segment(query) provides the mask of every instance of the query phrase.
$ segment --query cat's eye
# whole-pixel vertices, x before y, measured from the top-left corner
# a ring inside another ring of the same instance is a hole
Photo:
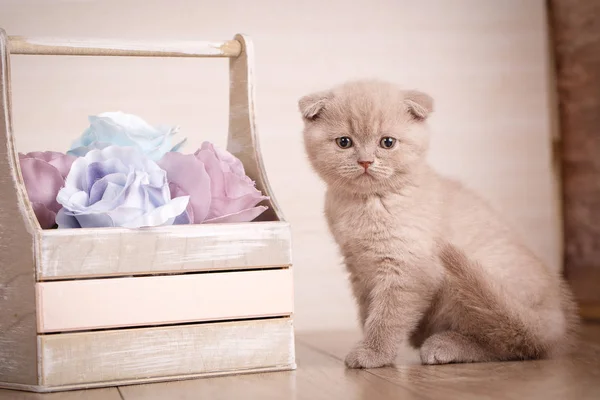
[[[380,146],[383,148],[388,149],[390,149],[395,145],[396,141],[397,140],[391,137],[383,137],[380,142]]]
[[[337,144],[340,148],[345,149],[352,147],[353,143],[351,139],[352,138],[346,137],[339,137],[341,138],[337,138],[336,141]]]

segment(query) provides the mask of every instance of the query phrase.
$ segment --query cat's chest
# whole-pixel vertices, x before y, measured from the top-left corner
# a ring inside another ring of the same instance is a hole
[[[387,199],[376,197],[358,201],[339,200],[334,198],[327,199],[326,207],[326,212],[330,228],[336,239],[341,245],[349,241],[380,240],[389,240],[397,236],[402,230],[402,216],[394,199]]]

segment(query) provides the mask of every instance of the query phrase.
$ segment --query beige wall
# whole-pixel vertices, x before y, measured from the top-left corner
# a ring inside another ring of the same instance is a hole
[[[353,77],[379,77],[428,91],[437,99],[437,111],[430,121],[435,131],[431,162],[443,172],[461,178],[503,211],[534,250],[554,268],[560,268],[560,231],[550,153],[551,122],[544,0],[431,0],[277,1],[273,0],[169,1],[60,1],[0,0],[0,25],[12,35],[141,39],[229,39],[239,31],[253,36],[257,54],[257,121],[267,169],[277,196],[294,230],[297,330],[348,328],[355,325],[355,313],[338,255],[327,232],[322,215],[323,186],[310,170],[303,153],[296,102],[301,95]],[[227,60],[171,59],[101,59],[15,56],[12,63],[14,122],[19,151],[50,149],[65,151],[73,138],[85,128],[87,115],[118,109],[141,115],[152,123],[178,123],[190,140],[188,150],[193,151],[204,139],[226,144],[228,75]]]

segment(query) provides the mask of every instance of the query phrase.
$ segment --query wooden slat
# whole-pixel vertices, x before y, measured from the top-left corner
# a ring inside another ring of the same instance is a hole
[[[6,47],[7,39],[4,31],[0,29],[0,137],[0,211],[0,368],[0,382],[8,382],[28,385],[37,384],[37,366],[35,317],[36,311],[34,284],[34,241],[37,222],[29,204],[24,186],[17,183],[22,180],[18,166],[12,129],[10,95],[10,65]]]
[[[241,399],[246,400],[352,400],[356,399],[393,400],[422,400],[422,397],[384,380],[364,370],[347,370],[342,362],[300,343],[296,343],[298,370],[288,373],[252,374],[245,375],[184,381],[165,384],[151,384],[120,387],[124,400],[204,399],[219,400]]]
[[[33,55],[58,55],[81,56],[124,56],[147,57],[237,57],[241,50],[241,44],[235,40],[219,42],[190,41],[162,42],[121,41],[113,40],[91,39],[76,40],[72,39],[48,38],[27,38],[19,36],[10,36],[9,41],[10,54]]]
[[[256,267],[266,268],[291,265],[291,235],[289,225],[284,222],[253,222],[240,224],[217,224],[173,226],[136,230],[114,228],[106,229],[48,230],[41,232],[40,254],[37,267],[38,280],[46,280],[82,277],[93,277],[164,273],[177,273],[197,271],[245,269]]]
[[[293,311],[293,293],[292,270],[286,269],[165,276],[48,282],[37,283],[38,310],[38,332],[76,331],[103,328],[172,324],[176,323],[290,315]]]
[[[27,393],[34,391],[40,391],[39,387],[27,387],[9,386],[9,389],[0,389],[0,400],[123,400],[120,394],[118,388],[106,388],[90,390],[73,391],[60,393],[48,394]]]
[[[295,368],[293,324],[289,318],[166,327],[78,333],[40,336],[39,342],[42,359],[42,385],[49,387],[89,387],[113,384],[136,383],[161,380],[190,378],[195,376],[246,372],[255,370],[278,370]]]

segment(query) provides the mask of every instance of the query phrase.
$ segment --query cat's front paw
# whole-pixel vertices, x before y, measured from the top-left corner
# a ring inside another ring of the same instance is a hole
[[[375,368],[392,365],[394,360],[394,356],[379,352],[366,346],[362,343],[360,343],[346,356],[345,363],[348,368]]]

